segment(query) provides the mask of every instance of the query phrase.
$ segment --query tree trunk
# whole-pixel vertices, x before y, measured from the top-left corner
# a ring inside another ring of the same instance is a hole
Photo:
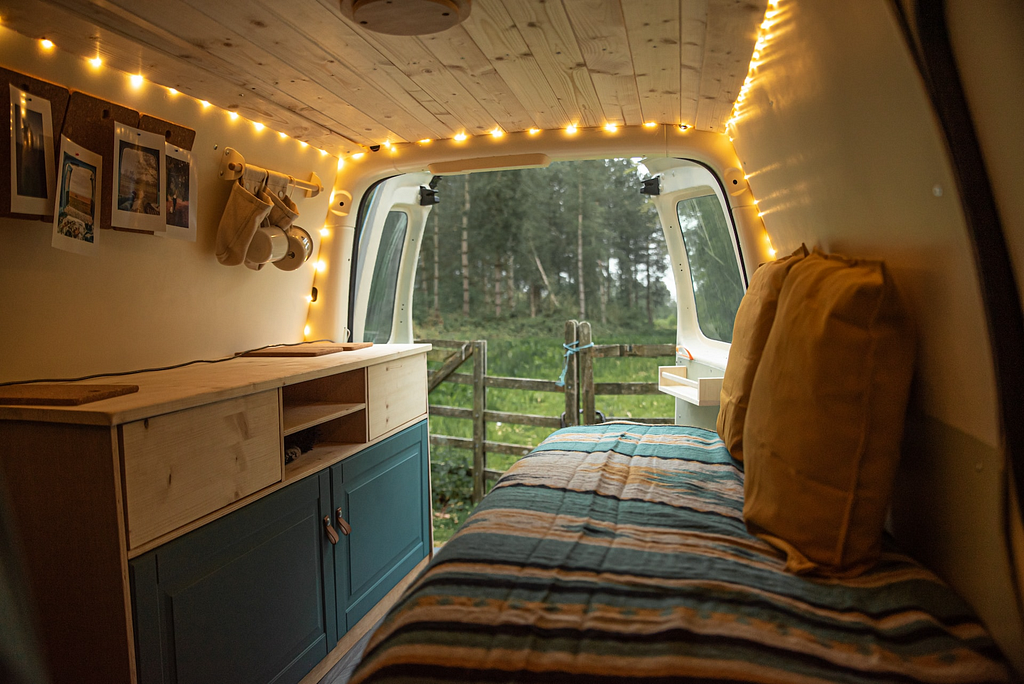
[[[503,280],[500,259],[494,263],[494,275],[495,283],[494,292],[495,314],[496,318],[500,318],[502,313],[502,282]]]
[[[646,293],[646,307],[648,322],[649,324],[653,324],[651,288],[652,287],[650,270],[651,266],[651,245],[648,244],[645,253]]]
[[[507,292],[506,299],[508,303],[508,308],[510,312],[514,312],[516,310],[517,302],[517,290],[516,290],[514,274],[515,268],[514,255],[510,255],[508,263],[507,280]]]
[[[439,215],[434,208],[433,243],[433,311],[439,313]]]
[[[464,204],[462,218],[462,230],[461,253],[463,297],[463,314],[468,317],[470,313],[469,265],[468,254],[468,217],[470,209],[470,201],[469,178],[465,176],[464,195]]]
[[[584,278],[583,249],[583,195],[582,178],[578,180],[579,205],[578,218],[578,230],[577,259],[578,273],[579,313],[580,321],[586,320],[586,308]]]
[[[538,294],[539,288],[535,283],[531,283],[529,293],[530,315],[531,318],[536,318],[537,314],[537,302],[539,298]]]
[[[598,260],[599,274],[599,293],[600,315],[601,323],[606,325],[607,321],[606,315],[608,296],[608,283],[607,285],[608,274],[606,270],[606,266],[604,261]]]
[[[559,305],[555,294],[546,275],[545,271],[535,249],[531,243],[531,248],[533,253],[534,259],[543,282],[548,291],[550,297],[554,306],[557,308]]]

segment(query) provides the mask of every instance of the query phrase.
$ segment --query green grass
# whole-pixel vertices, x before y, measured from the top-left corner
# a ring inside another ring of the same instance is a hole
[[[418,338],[468,340],[487,339],[488,375],[557,380],[562,370],[564,359],[564,321],[523,319],[491,329],[478,325],[441,329],[422,326],[415,331]],[[472,454],[467,450],[432,445],[431,454],[435,544],[445,542],[472,510],[470,468]],[[490,388],[487,397],[487,410],[554,416],[560,416],[565,406],[564,394]],[[634,396],[596,396],[596,408],[608,417],[670,417],[674,415],[674,400],[666,394]],[[671,365],[672,359],[609,358],[595,360],[595,382],[656,382],[658,365]],[[595,323],[595,344],[629,343],[634,344],[671,343],[675,341],[675,321],[658,321],[656,325],[637,331],[622,328],[604,331]],[[500,423],[487,423],[487,440],[535,446],[553,430],[546,428]],[[430,394],[430,404],[472,408],[472,387],[445,382]],[[467,438],[473,437],[471,420],[442,417],[430,417],[430,433]],[[519,458],[491,453],[487,459],[487,467],[505,471]],[[431,353],[429,367],[437,367],[448,351],[437,349]],[[471,372],[472,362],[468,360],[459,372]]]

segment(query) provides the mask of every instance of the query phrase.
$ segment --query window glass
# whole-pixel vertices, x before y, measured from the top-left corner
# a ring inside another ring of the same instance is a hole
[[[677,211],[688,260],[699,326],[702,333],[710,339],[731,343],[734,321],[744,290],[728,223],[716,194],[710,194],[680,201],[677,205]]]
[[[408,222],[408,214],[398,211],[390,211],[385,220],[377,253],[369,296],[363,336],[363,342],[387,343],[391,336],[394,306],[396,295],[399,271]]]

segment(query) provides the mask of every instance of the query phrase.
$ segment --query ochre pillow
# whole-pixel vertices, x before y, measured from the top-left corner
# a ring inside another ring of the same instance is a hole
[[[755,375],[744,428],[745,474],[745,519],[748,530],[787,553],[787,571],[852,576],[869,568],[879,557],[881,535],[899,455],[914,357],[914,332],[891,278],[881,262],[858,261],[816,252],[793,266],[784,282],[775,319]]]
[[[808,254],[806,247],[802,246],[790,256],[763,264],[756,269],[737,311],[727,366],[724,375],[720,398],[720,408],[717,420],[717,432],[734,458],[743,461],[742,438],[749,397],[756,370],[776,314],[779,295],[784,281],[791,268]]]

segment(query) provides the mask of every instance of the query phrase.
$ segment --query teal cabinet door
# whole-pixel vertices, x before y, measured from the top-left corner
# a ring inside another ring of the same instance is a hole
[[[344,518],[351,530],[334,548],[338,630],[339,637],[352,627],[429,553],[430,512],[428,443],[427,422],[423,421],[331,467],[335,515]]]
[[[289,486],[130,562],[139,680],[142,684],[248,684],[297,682],[333,649],[337,639],[334,588],[334,566],[323,518],[331,515],[329,475],[325,471]]]

